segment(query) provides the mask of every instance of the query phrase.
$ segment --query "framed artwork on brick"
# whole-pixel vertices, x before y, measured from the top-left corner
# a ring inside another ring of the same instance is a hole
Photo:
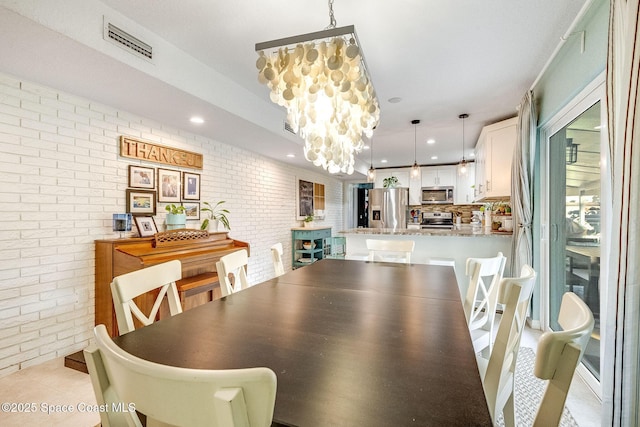
[[[183,200],[200,200],[200,174],[188,172],[183,172],[182,178],[183,186]]]
[[[200,220],[200,203],[198,202],[183,202],[183,205],[185,209],[186,219],[189,220]]]
[[[129,165],[129,187],[134,188],[150,189],[151,190],[155,189],[155,168],[152,168],[135,165]]]
[[[134,216],[139,215],[156,215],[156,191],[130,189],[126,189],[126,206],[127,212],[133,214]]]
[[[158,168],[158,201],[168,203],[180,203],[181,199],[180,186],[181,188],[181,171]]]

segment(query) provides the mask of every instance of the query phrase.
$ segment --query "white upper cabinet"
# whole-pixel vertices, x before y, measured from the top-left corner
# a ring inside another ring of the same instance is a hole
[[[376,169],[376,178],[374,184],[374,188],[384,188],[384,179],[388,178],[392,176],[396,177],[398,181],[395,186],[398,187],[409,188],[410,184],[410,175],[409,168],[401,168],[397,169]]]
[[[457,173],[456,185],[454,191],[454,204],[467,204],[472,203],[475,199],[475,162],[467,163],[467,172],[464,174]]]
[[[421,168],[422,174],[421,187],[447,186],[456,186],[456,168],[455,164],[450,166],[434,166]]]
[[[511,168],[513,153],[517,137],[517,117],[484,127],[478,140],[475,150],[476,158],[475,163],[475,200],[479,201],[486,198],[511,197]]]

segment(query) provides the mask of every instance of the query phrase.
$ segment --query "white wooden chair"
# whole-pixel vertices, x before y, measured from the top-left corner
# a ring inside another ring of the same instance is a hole
[[[246,273],[246,269],[248,262],[248,253],[244,248],[224,256],[222,256],[216,265],[220,283],[221,295],[224,297],[238,291],[248,288],[249,285]],[[233,278],[233,282],[231,281],[231,277]]]
[[[467,258],[466,263],[466,274],[469,279],[469,286],[463,304],[464,311],[474,347],[475,352],[479,353],[485,349],[490,353],[493,347],[495,316],[497,304],[497,297],[500,281],[502,280],[506,259],[500,251],[495,258]]]
[[[283,253],[283,248],[282,243],[278,242],[271,247],[272,260],[273,262],[275,273],[275,278],[284,274],[284,268],[282,259]]]
[[[147,416],[147,426],[182,426],[196,427],[200,426],[217,427],[238,426],[269,427],[272,422],[276,391],[276,374],[266,367],[222,370],[190,369],[163,365],[141,359],[124,351],[111,340],[104,325],[99,325],[94,329],[96,344],[83,351],[87,364],[98,405],[108,405],[109,411],[100,411],[102,427],[142,426],[135,410]],[[126,412],[114,412],[112,405],[120,406]],[[134,406],[135,412],[128,412],[129,405]]]
[[[111,283],[111,290],[120,336],[135,329],[133,315],[145,326],[149,325],[155,321],[162,302],[166,295],[168,303],[170,314],[174,315],[183,312],[175,282],[182,278],[181,264],[180,260],[173,260],[168,262],[151,266],[115,277]],[[156,289],[160,289],[149,314],[144,314],[133,299]]]
[[[415,242],[410,240],[390,240],[366,239],[366,245],[369,252],[368,257],[368,261],[403,262],[409,264],[411,261],[411,255],[415,246]]]
[[[494,424],[501,411],[504,416],[504,426],[509,427],[515,427],[516,423],[515,418],[514,395],[515,368],[520,342],[525,325],[527,312],[535,283],[536,273],[530,266],[526,265],[522,268],[520,278],[504,278],[501,282],[497,300],[505,307],[499,324],[494,346],[488,360],[479,355],[476,356],[490,413]]]
[[[593,314],[587,305],[575,294],[571,292],[563,294],[558,321],[563,331],[548,331],[541,336],[538,343],[534,371],[536,377],[549,381],[536,415],[533,427],[559,426],[569,388],[575,371],[583,356],[592,331],[594,326]]]

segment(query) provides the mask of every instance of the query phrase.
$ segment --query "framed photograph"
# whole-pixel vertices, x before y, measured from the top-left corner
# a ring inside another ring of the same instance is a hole
[[[186,219],[189,220],[199,220],[200,218],[200,203],[198,202],[183,202],[183,206],[185,207]]]
[[[298,180],[297,193],[297,219],[301,220],[305,218],[306,216],[314,214],[314,203],[313,194],[314,186],[313,182],[302,180]]]
[[[129,165],[129,182],[128,186],[134,188],[155,189],[155,168],[144,167],[135,165]]]
[[[181,175],[180,171],[158,168],[158,177],[157,181],[158,185],[157,189],[158,191],[158,201],[166,203],[180,203],[181,199],[180,186],[181,188]]]
[[[183,186],[183,200],[200,200],[200,174],[188,172],[183,172],[182,178]]]
[[[127,212],[133,214],[134,216],[139,215],[156,215],[156,191],[128,189],[126,191],[126,206]]]
[[[140,237],[145,237],[152,236],[158,232],[153,216],[136,216],[135,219],[136,226],[138,230]]]

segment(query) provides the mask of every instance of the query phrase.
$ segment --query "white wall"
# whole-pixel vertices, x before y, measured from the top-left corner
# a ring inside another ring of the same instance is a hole
[[[230,211],[231,237],[250,243],[249,279],[252,284],[273,277],[269,247],[278,240],[285,245],[285,253],[290,253],[290,228],[301,224],[295,218],[296,178],[325,184],[326,218],[319,224],[332,226],[335,232],[342,228],[342,185],[340,181],[316,172],[292,167],[238,148],[176,129],[65,93],[0,74],[0,199],[4,205],[0,227],[0,377],[19,369],[80,350],[87,346],[94,324],[94,240],[119,237],[111,229],[111,214],[125,211],[128,164],[143,164],[152,167],[167,167],[119,157],[118,137],[127,135],[204,154],[204,169],[190,171],[202,174],[201,201],[227,200],[226,206]],[[157,224],[160,229],[164,222],[164,204],[158,204]],[[285,267],[290,269],[291,259],[285,256]],[[197,228],[200,222],[192,221],[187,227]]]

